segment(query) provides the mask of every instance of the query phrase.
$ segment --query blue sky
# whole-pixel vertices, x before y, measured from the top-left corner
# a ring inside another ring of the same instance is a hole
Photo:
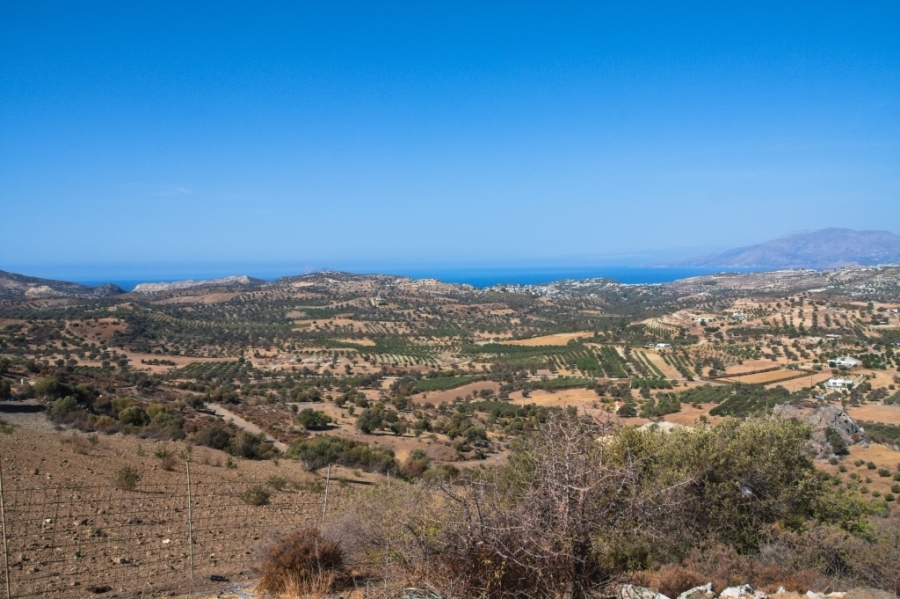
[[[218,263],[237,273],[267,265],[358,268],[624,263],[646,254],[650,262],[681,252],[752,244],[795,230],[839,226],[900,231],[900,6],[896,3],[445,3],[5,2],[0,19],[0,269],[38,274],[139,271]]]

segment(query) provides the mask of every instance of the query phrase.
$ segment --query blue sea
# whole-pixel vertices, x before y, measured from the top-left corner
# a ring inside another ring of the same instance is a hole
[[[538,285],[565,279],[606,278],[629,284],[649,284],[664,283],[695,276],[719,273],[722,269],[622,267],[605,266],[601,267],[523,267],[501,268],[407,268],[387,268],[380,272],[345,269],[360,274],[389,274],[407,276],[418,279],[433,278],[447,283],[468,284],[480,289],[499,284],[525,284]],[[225,274],[201,272],[188,276],[164,276],[143,278],[123,277],[112,277],[108,279],[91,278],[75,278],[75,282],[91,286],[112,283],[128,291],[132,290],[138,284],[146,282],[171,282],[189,279],[198,280],[245,274],[266,280],[274,280],[282,276],[294,276],[298,272],[286,272],[275,274],[270,271],[263,275],[243,271]]]

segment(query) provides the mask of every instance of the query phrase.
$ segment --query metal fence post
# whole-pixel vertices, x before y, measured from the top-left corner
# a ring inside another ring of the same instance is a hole
[[[324,523],[325,518],[327,509],[328,495],[330,478],[331,466],[329,463],[326,478],[326,483],[324,497],[323,505],[322,522]]]
[[[2,521],[3,546],[5,574],[6,590],[7,599],[11,599],[11,590],[10,575],[8,555],[7,527],[5,515],[5,509],[3,493],[2,472],[2,456],[0,456],[0,521]]]
[[[189,544],[189,558],[190,570],[191,592],[193,594],[194,586],[194,567],[193,544],[192,502],[191,483],[190,475],[189,461],[185,459],[186,475],[187,480],[188,502]]]

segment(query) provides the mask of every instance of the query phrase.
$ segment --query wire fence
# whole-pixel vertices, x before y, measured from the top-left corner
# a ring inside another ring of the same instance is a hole
[[[76,597],[95,596],[137,597],[220,590],[252,581],[263,550],[278,534],[306,526],[319,525],[329,510],[338,505],[348,491],[344,485],[330,481],[321,488],[307,488],[285,481],[243,479],[223,481],[190,481],[189,465],[182,484],[139,485],[133,492],[111,486],[36,486],[20,488],[4,486],[0,472],[4,561],[0,566],[0,595],[12,599],[35,597]]]

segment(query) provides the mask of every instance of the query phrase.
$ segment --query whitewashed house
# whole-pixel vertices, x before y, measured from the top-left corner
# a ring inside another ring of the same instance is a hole
[[[860,361],[854,358],[848,356],[844,356],[831,361],[835,366],[840,367],[853,368],[858,366],[862,363]]]
[[[827,380],[825,384],[826,388],[852,388],[854,385],[854,381],[847,379],[836,378],[832,378]]]

